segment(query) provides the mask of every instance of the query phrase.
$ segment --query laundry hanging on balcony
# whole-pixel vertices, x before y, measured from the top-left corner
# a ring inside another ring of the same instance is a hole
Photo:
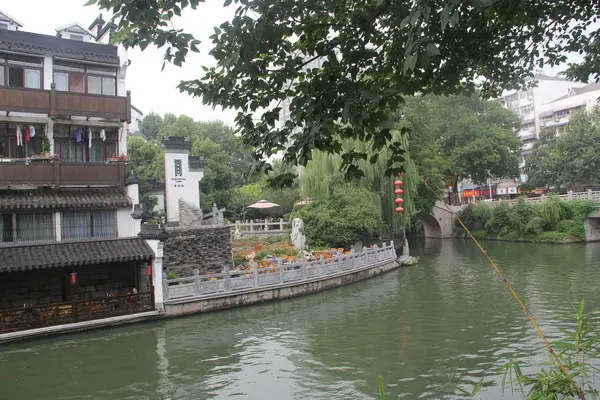
[[[19,125],[17,125],[16,130],[16,138],[17,146],[23,146],[23,140],[21,126]]]
[[[31,139],[32,138],[36,135],[36,131],[34,126],[33,125],[29,125],[28,129],[29,129]]]
[[[83,129],[80,127],[76,129],[75,133],[76,141],[77,143],[81,143],[83,140]]]
[[[100,134],[100,139],[101,137],[102,141],[105,141],[106,139],[106,134],[105,129],[101,129]]]
[[[93,134],[92,133],[92,129],[90,128],[88,128],[88,147],[91,148],[92,148],[92,138]]]

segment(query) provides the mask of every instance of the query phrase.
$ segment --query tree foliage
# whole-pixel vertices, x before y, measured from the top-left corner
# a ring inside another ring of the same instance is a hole
[[[343,169],[349,176],[361,176],[361,170],[355,164],[363,155],[344,151],[342,144],[343,139],[373,140],[374,152],[386,147],[394,151],[388,166],[391,174],[402,159],[402,148],[392,137],[384,125],[392,111],[396,111],[406,95],[423,94],[456,94],[466,90],[473,91],[478,80],[484,96],[497,95],[504,89],[522,86],[536,67],[553,66],[565,61],[567,52],[578,52],[584,56],[582,63],[570,67],[568,75],[586,81],[590,75],[600,78],[597,51],[599,43],[598,30],[590,32],[588,28],[598,15],[600,6],[596,0],[567,1],[489,0],[395,1],[385,0],[333,2],[329,0],[302,1],[226,0],[225,5],[238,4],[233,20],[222,23],[211,37],[213,48],[210,53],[216,60],[216,67],[204,67],[204,75],[180,85],[181,90],[200,97],[205,104],[239,110],[236,123],[243,139],[261,161],[282,150],[285,163],[306,165],[314,149],[343,155]],[[190,34],[173,27],[171,20],[189,7],[197,9],[201,0],[175,0],[158,2],[154,0],[89,0],[88,4],[94,4],[111,11],[118,26],[117,38],[127,47],[138,46],[143,49],[152,43],[165,50],[165,61],[181,65],[190,51],[198,51],[198,41]],[[290,99],[290,119],[282,125],[277,125],[285,99]]]
[[[559,188],[579,188],[600,183],[598,172],[600,168],[600,106],[588,111],[582,111],[572,116],[564,134],[557,137],[553,131],[542,132],[533,154],[527,157],[526,164],[527,171],[532,185],[540,186],[555,186]]]
[[[163,117],[157,114],[151,113],[143,119],[144,134],[147,138],[156,140],[147,141],[140,137],[129,137],[129,157],[134,167],[136,173],[143,181],[152,180],[164,181],[164,153],[160,144],[165,136],[184,136],[190,138],[192,146],[189,154],[205,156],[205,174],[200,184],[201,190],[201,206],[204,211],[210,211],[214,202],[220,207],[227,208],[231,200],[235,188],[258,181],[259,177],[248,174],[254,161],[250,151],[234,133],[233,129],[219,121],[208,122],[196,121],[190,116],[167,114]],[[144,194],[150,189],[143,182],[142,189]],[[153,129],[151,134],[146,129]]]
[[[303,219],[304,223],[304,231],[311,246],[341,247],[346,247],[360,241],[368,242],[378,237],[382,225],[381,216],[381,210],[379,206],[379,200],[376,195],[369,190],[354,184],[341,184],[334,187],[331,197],[313,201],[309,204],[298,209],[293,215]]]
[[[144,136],[148,138],[157,139],[159,133],[163,125],[163,120],[161,116],[154,112],[152,112],[144,116],[142,123],[142,132]]]
[[[410,129],[410,139],[411,155],[421,170],[438,170],[444,177],[451,176],[459,179],[470,178],[477,182],[484,182],[489,177],[517,177],[519,170],[519,157],[522,144],[513,131],[521,124],[519,118],[512,112],[506,109],[496,102],[482,100],[478,95],[468,96],[422,96],[408,99],[403,109],[403,118],[402,125]]]

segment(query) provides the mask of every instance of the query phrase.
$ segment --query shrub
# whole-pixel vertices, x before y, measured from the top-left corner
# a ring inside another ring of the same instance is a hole
[[[494,208],[493,219],[486,225],[486,229],[489,231],[501,234],[505,233],[511,228],[512,224],[511,214],[512,212],[511,208],[507,202],[503,202]]]
[[[486,203],[480,203],[476,204],[470,204],[466,207],[460,212],[459,216],[463,222],[470,230],[474,229],[479,230],[485,227],[488,222],[493,219],[494,212],[494,208],[490,204]],[[457,221],[457,226],[461,227]]]
[[[494,209],[492,205],[488,203],[479,203],[473,207],[472,213],[475,223],[481,228],[485,227],[487,222],[493,219],[494,213]]]
[[[541,217],[537,216],[534,216],[527,224],[525,227],[524,232],[526,234],[537,234],[541,232],[545,231],[549,229],[549,225],[546,220]]]
[[[547,200],[543,202],[539,205],[539,212],[541,217],[550,225],[552,230],[556,229],[556,224],[560,221],[568,218],[568,207],[564,202],[559,199],[555,197],[552,197]]]
[[[537,212],[535,206],[529,203],[527,203],[523,197],[519,197],[517,202],[513,209],[513,213],[511,213],[511,222],[510,224],[512,228],[522,234],[526,233],[528,224],[531,220],[537,216]]]
[[[557,231],[560,232],[569,234],[571,236],[577,237],[585,241],[585,234],[584,225],[582,221],[570,220],[564,220],[557,223]]]
[[[381,201],[372,191],[352,184],[340,184],[334,188],[332,196],[326,199],[314,201],[310,204],[301,208],[293,215],[303,219],[304,223],[304,231],[311,246],[322,245],[329,247],[345,247],[360,241],[367,242],[376,237],[382,227],[382,223],[380,206]]]
[[[459,217],[463,222],[467,228],[471,229],[474,227],[476,220],[473,212],[474,208],[474,204],[469,204],[459,213]],[[461,227],[460,222],[459,224],[456,220],[457,227]]]
[[[574,200],[566,203],[568,210],[568,218],[577,221],[584,221],[590,213],[594,211],[599,204],[597,202],[586,200]]]

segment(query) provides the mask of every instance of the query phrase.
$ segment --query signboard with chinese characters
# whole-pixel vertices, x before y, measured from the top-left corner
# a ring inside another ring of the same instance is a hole
[[[503,195],[507,194],[507,189],[505,188],[498,188],[497,190],[497,194],[499,195]]]
[[[177,187],[182,187],[184,186],[184,182],[187,178],[183,177],[183,173],[182,160],[180,159],[175,159],[174,162],[174,177],[171,177],[171,179],[174,183],[176,188]]]
[[[509,187],[508,189],[508,193],[511,194],[517,194],[517,187]]]

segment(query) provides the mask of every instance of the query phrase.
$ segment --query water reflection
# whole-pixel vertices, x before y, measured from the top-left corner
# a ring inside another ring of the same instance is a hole
[[[477,381],[484,375],[498,381],[495,368],[513,356],[536,356],[539,361],[545,360],[544,348],[524,314],[476,247],[469,241],[430,240],[412,244],[411,251],[421,257],[420,264],[339,289],[286,301],[221,312],[0,347],[1,399],[220,399],[241,397],[264,399],[377,399],[377,378],[382,375],[391,398],[454,398],[457,385]],[[565,324],[562,317],[572,314],[573,304],[586,297],[589,309],[600,310],[599,280],[600,245],[560,246],[486,242],[486,248],[521,294],[548,335],[554,339]],[[483,398],[501,398],[501,389],[495,386],[484,393]]]

